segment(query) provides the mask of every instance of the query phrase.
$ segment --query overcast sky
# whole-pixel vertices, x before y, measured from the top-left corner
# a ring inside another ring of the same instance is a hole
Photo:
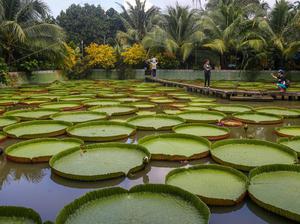
[[[118,2],[123,4],[125,0],[45,0],[50,7],[51,10],[54,16],[56,16],[61,12],[59,11],[67,9],[70,5],[74,3],[77,4],[82,4],[86,3],[99,5],[97,4],[100,4],[104,9],[108,9],[111,7],[115,7],[113,8],[118,9],[118,5],[115,3]],[[157,7],[163,8],[167,5],[175,5],[177,1],[181,4],[185,5],[193,1],[191,0],[148,0],[148,2],[150,2],[154,5],[159,6]],[[276,0],[266,0],[270,5],[271,6],[274,4]],[[290,0],[290,2],[294,2],[297,0]],[[129,0],[131,2],[135,0]]]

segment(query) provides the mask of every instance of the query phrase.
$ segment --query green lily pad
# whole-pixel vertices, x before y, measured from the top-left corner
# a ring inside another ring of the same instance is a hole
[[[15,124],[8,126],[3,129],[6,134],[10,137],[16,138],[27,139],[42,137],[52,137],[64,134],[66,130],[66,128],[71,127],[72,123],[60,121],[46,120],[41,120],[39,121],[31,121],[23,122]]]
[[[167,175],[166,180],[166,184],[176,186],[188,191],[194,194],[199,196],[206,204],[213,205],[231,206],[240,203],[246,195],[248,182],[248,178],[241,172],[231,168],[225,166],[215,165],[200,165],[181,169],[176,169],[172,171]]]
[[[266,166],[260,167],[251,171],[249,176],[250,178],[250,184],[248,188],[249,194],[251,198],[255,203],[264,208],[270,211],[278,214],[287,218],[300,222],[300,202],[299,198],[300,192],[300,165],[270,165]]]
[[[146,164],[150,161],[150,154],[146,149],[141,146],[122,143],[103,143],[101,144],[93,144],[66,150],[52,157],[50,161],[50,165],[53,172],[66,178],[87,181],[91,181],[109,179],[127,175],[127,174],[136,172],[144,168]]]
[[[19,118],[11,116],[1,116],[0,119],[0,129],[4,128],[5,127],[19,122],[20,120]]]
[[[131,118],[128,119],[127,122],[135,126],[140,130],[170,130],[175,126],[183,123],[186,121],[183,119],[175,116],[167,115],[146,115],[142,116],[138,116]]]
[[[212,157],[216,162],[233,167],[234,168],[246,171],[248,171],[256,167],[265,165],[274,164],[293,164],[298,162],[297,155],[293,150],[286,146],[266,141],[258,140],[234,139],[236,140],[224,140],[214,143],[212,147],[211,152]]]
[[[225,118],[226,118],[226,115],[222,113],[218,112],[210,111],[186,111],[176,115],[184,119],[188,122],[198,122],[211,123],[215,123],[220,121]]]
[[[278,144],[279,143],[288,147],[294,150],[298,155],[299,158],[300,156],[300,136],[296,136],[298,137],[286,138],[281,138],[278,140]]]
[[[103,112],[109,115],[110,116],[118,116],[131,114],[135,113],[138,109],[136,107],[132,106],[114,105],[110,105],[112,106],[98,106],[89,108],[90,111]]]
[[[283,117],[281,116],[263,113],[255,112],[247,112],[243,113],[237,113],[232,115],[234,119],[241,121],[245,123],[254,124],[275,124],[282,123],[283,121]]]
[[[46,119],[50,117],[50,116],[59,112],[59,110],[55,109],[48,109],[40,108],[37,108],[33,109],[26,109],[10,111],[5,113],[4,115],[8,116],[12,116],[17,117],[23,120],[35,120]]]
[[[66,111],[69,110],[74,110],[82,108],[84,106],[80,103],[74,102],[50,102],[48,103],[41,104],[38,106],[42,108],[53,109],[57,109]]]
[[[33,210],[29,208],[20,207],[8,206],[0,206],[0,223],[7,224],[42,224],[42,222],[41,218],[39,214]]]
[[[285,127],[280,127],[275,129],[275,133],[280,136],[285,137],[289,137],[300,136],[300,126],[283,126]]]
[[[282,116],[288,118],[300,117],[300,113],[299,111],[286,108],[278,107],[261,107],[254,109],[258,112],[265,113],[269,114]]]
[[[102,106],[117,105],[121,104],[121,102],[114,100],[98,99],[94,99],[90,100],[87,100],[82,103],[86,106]]]
[[[163,134],[161,135],[155,135],[147,136],[139,140],[138,143],[148,149],[152,156],[152,159],[157,160],[169,160],[174,161],[179,160],[189,160],[198,159],[209,156],[210,142],[204,138],[191,135],[181,134]]]
[[[129,124],[119,122],[109,121],[94,121],[90,122],[87,122],[79,124],[76,125],[67,129],[67,132],[70,136],[77,137],[86,141],[111,141],[123,139],[135,134],[136,130],[135,126],[133,126]]]
[[[121,188],[116,188],[106,189],[90,192],[65,207],[59,214],[56,220],[56,224],[90,224],[94,223],[109,224],[115,223],[130,224],[136,223],[141,224],[165,224],[169,223],[176,224],[209,224],[210,213],[208,207],[198,198],[195,195],[173,186],[163,185],[151,185],[141,185],[133,187],[129,191]]]
[[[55,114],[51,116],[51,119],[61,121],[65,121],[73,123],[79,123],[86,122],[90,121],[103,120],[107,119],[107,115],[106,113],[90,111],[78,111],[74,112],[62,112]]]
[[[206,124],[185,124],[174,127],[173,130],[174,132],[182,134],[187,134],[204,137],[210,140],[219,140],[223,139],[228,138],[230,134],[230,130],[228,128],[220,127],[212,125]]]
[[[254,109],[253,108],[245,105],[241,105],[232,104],[228,105],[220,105],[212,107],[213,110],[221,112],[230,114],[235,113],[250,112]]]
[[[78,139],[68,138],[63,138],[59,139],[53,138],[39,138],[41,139],[36,139],[24,141],[14,144],[8,147],[5,151],[7,158],[13,161],[23,163],[33,163],[48,162],[52,156],[62,151],[78,146],[82,145],[84,142]]]

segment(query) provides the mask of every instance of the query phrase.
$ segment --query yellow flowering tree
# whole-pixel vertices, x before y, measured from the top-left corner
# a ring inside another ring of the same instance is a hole
[[[132,47],[128,48],[125,49],[124,52],[121,53],[121,55],[123,58],[124,63],[130,65],[135,65],[139,64],[145,60],[147,56],[147,53],[143,46],[140,44],[134,44]]]
[[[72,70],[76,64],[79,58],[79,51],[78,49],[74,49],[69,46],[70,45],[65,44],[65,50],[66,52],[64,60],[64,65],[67,70]]]
[[[95,43],[93,43],[86,47],[85,50],[89,59],[89,65],[93,67],[95,66],[99,66],[105,69],[109,69],[114,68],[117,61],[117,56],[115,51],[114,48],[109,45],[99,45]]]

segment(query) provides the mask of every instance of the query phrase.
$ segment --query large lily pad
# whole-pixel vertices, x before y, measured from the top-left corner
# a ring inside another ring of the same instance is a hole
[[[216,162],[233,167],[234,168],[246,171],[248,171],[256,167],[265,165],[274,164],[293,164],[298,162],[297,155],[293,150],[286,146],[266,141],[256,140],[237,139],[235,140],[225,140],[214,143],[212,147],[211,152],[212,157]]]
[[[79,124],[76,125],[67,129],[67,132],[70,136],[77,137],[86,141],[110,141],[122,139],[129,137],[131,135],[135,134],[136,130],[135,126],[133,126],[129,124],[119,122],[109,121],[94,121],[90,122],[87,122]]]
[[[132,114],[136,112],[138,110],[137,107],[131,106],[116,105],[113,105],[109,106],[98,106],[89,108],[90,111],[103,112],[109,115],[110,116],[118,116]]]
[[[27,109],[10,111],[5,113],[4,115],[8,116],[12,116],[17,117],[23,120],[35,120],[46,119],[50,117],[50,116],[59,112],[59,110],[55,109],[47,109],[41,108],[38,108],[34,109]]]
[[[31,121],[23,122],[15,124],[8,126],[3,129],[6,134],[10,137],[17,138],[28,139],[42,137],[52,137],[64,134],[66,129],[72,125],[72,123],[60,121],[46,120],[43,120],[39,121]]]
[[[38,106],[42,108],[53,109],[58,109],[63,111],[74,110],[82,108],[84,106],[80,103],[76,102],[68,102],[62,101],[64,102],[52,102],[41,104]]]
[[[55,114],[51,116],[51,119],[55,120],[71,122],[72,123],[79,123],[86,122],[90,121],[103,120],[107,119],[107,114],[103,112],[87,111],[78,111],[74,112],[63,112]]]
[[[263,113],[257,112],[247,112],[243,113],[239,113],[233,114],[233,118],[243,122],[245,123],[256,124],[275,124],[282,123],[283,121],[283,117],[281,116]]]
[[[3,224],[42,224],[42,222],[41,218],[39,214],[33,210],[29,208],[20,207],[8,206],[0,206],[0,223]]]
[[[222,113],[218,112],[210,111],[186,111],[176,115],[184,119],[189,122],[198,122],[211,123],[215,123],[220,121],[225,118],[226,118],[226,115]]]
[[[248,188],[249,194],[252,200],[260,206],[268,210],[290,219],[300,222],[300,166],[296,165],[270,165],[266,166],[260,167],[251,171],[249,176],[250,178],[250,184]]]
[[[214,125],[204,124],[185,124],[174,127],[173,130],[174,132],[182,134],[187,134],[204,137],[210,140],[219,140],[223,139],[228,138],[230,134],[230,130],[228,128],[220,127]]]
[[[160,135],[155,135],[147,136],[143,138],[138,141],[141,145],[148,149],[152,156],[152,159],[157,160],[169,160],[174,161],[179,160],[188,160],[199,159],[205,157],[209,155],[210,146],[210,142],[204,138],[191,135],[181,134],[164,134]]]
[[[93,181],[114,178],[127,175],[127,174],[136,172],[144,168],[150,159],[150,154],[144,147],[137,145],[133,145],[122,143],[103,143],[101,144],[93,144],[66,150],[52,157],[50,161],[50,166],[55,173],[66,178],[87,181]]]
[[[16,117],[10,116],[1,116],[0,119],[0,129],[2,129],[4,127],[17,123],[21,120],[20,119]]]
[[[142,116],[138,116],[131,118],[128,119],[127,122],[137,127],[138,129],[143,130],[170,130],[175,126],[181,124],[185,122],[185,120],[181,118],[176,116],[164,115],[146,115]]]
[[[102,106],[117,105],[121,104],[121,102],[115,100],[103,99],[94,99],[90,100],[87,100],[82,103],[86,106]]]
[[[166,180],[166,184],[173,185],[181,188],[199,196],[206,204],[213,205],[224,205],[229,206],[237,204],[242,201],[246,194],[248,182],[248,178],[241,172],[229,167],[217,165],[200,165],[192,167],[180,169],[176,169],[172,171],[167,175]]]
[[[41,139],[36,139],[24,141],[14,144],[8,147],[5,151],[7,158],[13,161],[23,163],[33,163],[48,162],[52,156],[62,151],[78,146],[82,145],[84,142],[78,139],[70,138],[62,138],[58,139],[54,138],[39,138]]]
[[[300,158],[300,136],[295,136],[297,137],[287,138],[281,138],[278,140],[278,144],[279,143],[283,145],[287,146],[295,151],[298,155]]]
[[[289,137],[300,136],[300,126],[283,126],[285,127],[280,127],[275,129],[275,133],[280,136],[285,137]]]
[[[249,106],[243,105],[229,104],[231,105],[221,105],[213,106],[212,108],[213,110],[221,112],[230,114],[235,113],[245,112],[249,112],[253,110],[253,108]]]
[[[163,185],[151,185],[141,185],[133,187],[128,191],[121,188],[116,188],[106,189],[90,192],[65,207],[59,214],[56,220],[56,224],[92,224],[96,223],[107,224],[117,223],[128,224],[138,223],[139,224],[165,224],[169,223],[176,224],[209,224],[210,213],[208,207],[198,198],[194,195],[179,188],[173,186]]]
[[[258,112],[260,112],[269,114],[282,116],[288,118],[298,117],[300,116],[300,112],[296,110],[286,108],[278,107],[262,107],[254,109]]]

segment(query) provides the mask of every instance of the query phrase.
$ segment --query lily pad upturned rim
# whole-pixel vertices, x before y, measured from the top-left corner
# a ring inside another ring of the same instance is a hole
[[[31,220],[34,221],[35,224],[42,224],[42,220],[40,216],[37,212],[30,208],[21,207],[11,206],[0,206],[0,217],[4,217],[2,216],[9,217],[13,217],[26,218]]]
[[[209,156],[211,147],[211,142],[205,138],[197,136],[185,134],[169,133],[165,134],[161,134],[157,135],[157,134],[146,136],[138,140],[138,144],[142,145],[144,143],[151,140],[158,138],[182,138],[195,140],[200,141],[205,144],[207,145],[208,149],[207,151],[200,153],[195,154],[188,157],[187,156],[179,155],[156,154],[151,153],[153,161],[154,160],[173,161],[193,160],[204,158]]]
[[[292,125],[294,126],[286,126],[274,128],[276,129],[274,130],[277,135],[281,137],[296,137],[299,135],[291,135],[285,134],[279,131],[282,129],[298,128],[299,128],[300,131],[300,125],[294,125],[296,126]]]
[[[248,112],[253,111],[253,107],[247,105],[237,104],[224,104],[220,105],[216,105],[209,108],[214,111],[218,111],[223,113],[228,114],[236,113],[236,111],[223,111],[216,109],[219,107],[225,107],[229,108],[232,107],[236,107],[248,109],[250,110],[246,112]]]
[[[240,121],[244,123],[255,124],[267,124],[265,125],[272,124],[278,124],[282,123],[284,118],[282,116],[269,114],[268,113],[254,112],[243,112],[239,113],[235,113],[231,116],[233,116],[233,119]],[[251,115],[255,114],[268,116],[277,118],[277,120],[268,121],[264,121],[256,122],[254,120],[246,119],[242,119],[235,116],[248,114],[251,113]]]
[[[164,118],[168,119],[170,118],[174,120],[181,121],[179,122],[184,123],[186,122],[185,119],[183,119],[177,116],[173,115],[156,114],[154,115],[140,115],[132,117],[128,119],[127,118],[127,123],[129,123],[137,119],[150,118],[156,117],[160,118]],[[167,130],[171,130],[176,125],[161,127],[157,129],[153,127],[148,127],[136,125],[133,126],[136,126],[138,130],[153,131]]]
[[[0,129],[4,129],[4,128],[14,124],[16,124],[21,121],[21,119],[17,117],[11,116],[0,116],[0,119],[3,119],[1,118],[12,120],[16,122],[6,126],[0,126]]]
[[[46,119],[50,117],[52,115],[47,115],[36,118],[32,118],[24,116],[16,115],[13,114],[24,112],[28,112],[43,111],[47,111],[55,113],[58,113],[59,111],[60,110],[56,109],[40,108],[31,108],[27,109],[21,109],[9,111],[3,114],[6,116],[11,116],[20,118],[20,119],[25,121],[38,120]]]
[[[140,145],[134,144],[119,143],[113,142],[109,142],[111,143],[97,143],[93,144],[83,145],[79,147],[74,147],[70,149],[65,150],[55,155],[50,159],[49,164],[51,168],[52,171],[56,174],[62,177],[74,180],[87,181],[95,181],[111,179],[126,176],[130,174],[135,173],[144,169],[151,159],[151,155],[149,151],[144,147]],[[131,168],[128,173],[125,173],[121,171],[119,172],[103,174],[95,175],[76,175],[62,172],[54,168],[55,162],[63,157],[73,153],[80,150],[87,150],[97,148],[100,150],[104,148],[109,148],[112,147],[125,148],[129,148],[133,150],[137,150],[142,152],[148,157],[148,161],[147,162],[141,161],[141,165],[134,167]]]
[[[91,122],[86,122],[77,124],[68,128],[67,129],[66,131],[68,135],[72,137],[79,138],[85,141],[99,141],[104,142],[117,140],[121,140],[133,135],[136,133],[136,126],[124,122],[110,121],[89,121]],[[101,137],[97,136],[95,137],[83,136],[75,135],[70,133],[73,129],[87,126],[91,126],[92,125],[118,125],[128,127],[132,129],[132,132],[127,135],[118,135],[106,137]]]
[[[186,123],[188,124],[183,124],[173,127],[172,131],[173,130],[176,134],[177,133],[176,130],[180,128],[195,126],[209,127],[218,129],[227,132],[227,134],[216,136],[199,136],[202,137],[207,138],[209,140],[213,141],[225,139],[229,137],[230,135],[230,129],[225,127],[216,126],[211,124],[199,123]]]
[[[19,163],[41,163],[48,162],[52,156],[46,156],[30,158],[14,156],[11,156],[9,153],[15,149],[17,147],[23,146],[25,145],[29,145],[33,143],[39,143],[45,141],[67,141],[77,143],[81,145],[85,144],[83,143],[85,142],[81,140],[76,138],[36,138],[38,139],[33,139],[16,143],[17,144],[10,145],[10,146],[6,148],[5,153],[6,157],[10,160]]]
[[[248,166],[239,164],[235,164],[230,162],[224,161],[220,158],[214,155],[214,150],[219,147],[226,145],[235,144],[257,144],[262,145],[262,144],[267,146],[279,148],[284,151],[290,154],[294,157],[295,161],[295,163],[299,161],[298,160],[297,153],[293,150],[286,146],[278,144],[268,141],[252,139],[226,139],[228,140],[223,140],[213,143],[210,151],[212,159],[218,163],[227,166],[229,166],[236,169],[244,171],[249,171],[257,167],[253,166]]]
[[[174,175],[191,170],[206,169],[215,169],[230,172],[241,178],[241,179],[245,181],[245,191],[237,200],[233,200],[216,198],[210,198],[199,195],[198,195],[205,203],[209,205],[222,206],[232,206],[241,203],[246,196],[247,194],[247,189],[249,182],[249,180],[247,176],[242,172],[238,170],[231,167],[221,165],[217,164],[202,164],[194,166],[185,168],[178,168],[173,170],[169,172],[165,178],[165,183],[168,184],[168,180]]]
[[[300,143],[300,136],[296,136],[292,137],[282,137],[277,139],[277,143],[281,144],[286,142],[295,141],[299,141]],[[300,149],[299,152],[296,152],[300,158]]]
[[[61,121],[45,120],[35,120],[33,121],[27,121],[10,125],[4,128],[3,130],[6,134],[8,136],[14,138],[28,139],[35,138],[49,137],[53,137],[64,134],[66,131],[67,127],[73,126],[72,125],[72,123],[68,122]],[[64,129],[52,132],[47,133],[35,134],[29,134],[18,136],[8,133],[8,131],[14,128],[19,128],[17,127],[27,125],[44,124],[48,124],[49,122],[52,123],[62,124],[66,126]]]
[[[202,111],[184,111],[178,114],[177,116],[188,114],[206,114],[222,116],[223,117],[218,120],[219,119],[207,120],[198,120],[190,119],[182,118],[184,119],[188,122],[205,123],[213,123],[221,121],[221,120],[226,118],[228,116],[224,113],[223,113],[215,111],[204,110]]]
[[[162,195],[168,195],[179,197],[195,206],[196,209],[203,214],[205,220],[205,224],[209,224],[210,215],[210,211],[206,204],[201,201],[198,197],[180,188],[173,186],[161,184],[147,184],[143,185],[139,185],[132,187],[129,191],[122,188],[118,187],[111,188],[94,191],[89,192],[65,206],[59,213],[56,219],[56,224],[65,224],[69,216],[75,213],[75,211],[85,204],[93,200],[98,200],[102,198],[110,197],[110,196],[126,194],[147,192],[152,193],[158,193]]]
[[[276,207],[269,204],[265,203],[254,196],[249,187],[250,187],[251,183],[251,179],[258,175],[262,174],[263,173],[267,173],[279,171],[284,171],[299,172],[300,174],[300,166],[296,164],[286,165],[288,164],[274,164],[270,165],[267,165],[259,167],[256,168],[250,171],[249,176],[249,182],[248,193],[252,201],[253,201],[258,205],[263,208],[277,214],[285,217],[289,219],[296,220],[294,221],[300,222],[300,214],[296,214]]]
[[[0,131],[0,142],[3,142],[4,141],[8,138],[4,132]],[[1,136],[2,136],[2,137],[1,138]]]
[[[107,114],[110,116],[121,116],[126,115],[133,114],[138,111],[138,108],[134,106],[129,105],[125,105],[119,104],[117,105],[108,105],[98,106],[94,106],[87,109],[90,111],[97,111],[97,109],[110,108],[114,108],[118,107],[122,108],[126,108],[131,109],[123,112],[115,112],[111,114]]]
[[[60,112],[52,115],[50,117],[52,120],[65,121],[63,120],[58,119],[59,116],[69,115],[76,114],[83,114],[88,113],[98,115],[102,115],[106,117],[102,118],[99,118],[91,120],[90,121],[104,120],[108,119],[109,116],[104,112],[88,111],[68,111],[64,112]],[[71,122],[71,123],[75,124],[80,123],[84,123],[82,122],[73,122],[75,121]],[[89,122],[88,120],[87,122]]]
[[[68,111],[80,109],[84,107],[84,105],[82,103],[73,101],[61,101],[56,102],[50,102],[44,103],[39,105],[40,108],[55,109],[57,109],[61,111]],[[75,106],[67,107],[57,108],[53,108],[43,107],[49,105],[54,105],[57,104],[62,104],[60,105],[67,104],[72,104]]]
[[[296,112],[299,114],[297,115],[283,115],[284,118],[295,118],[300,117],[300,112],[298,111],[296,110],[298,109],[293,109],[282,107],[270,106],[266,106],[264,107],[258,107],[253,109],[258,112],[259,112],[259,110],[267,109],[282,110],[286,110]],[[273,113],[263,112],[261,113],[272,114],[273,116]]]

